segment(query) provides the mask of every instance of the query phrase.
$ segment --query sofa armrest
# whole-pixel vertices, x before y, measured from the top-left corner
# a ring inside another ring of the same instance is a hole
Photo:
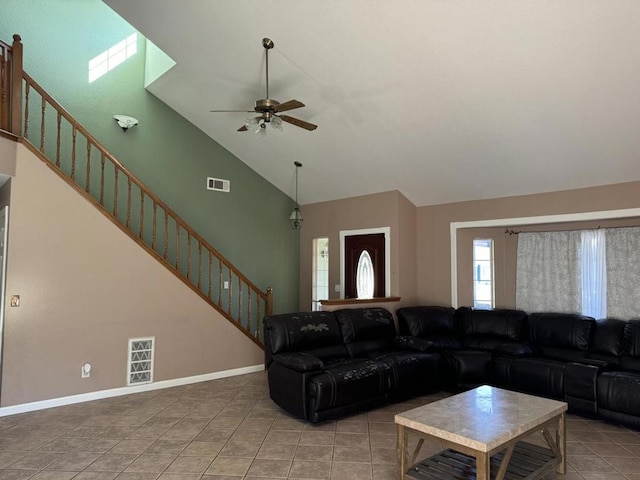
[[[395,346],[399,348],[415,351],[425,352],[427,351],[434,350],[434,344],[432,341],[421,338],[410,336],[396,336],[394,342]]]
[[[577,359],[574,363],[596,367],[600,370],[605,370],[609,368],[609,363],[605,361],[594,359],[586,358]]]
[[[511,343],[507,343],[498,345],[495,348],[495,352],[513,357],[523,357],[532,356],[534,352],[532,348],[528,344],[516,342]]]
[[[316,371],[322,369],[324,362],[315,356],[306,353],[298,352],[289,352],[285,353],[279,353],[272,356],[273,361],[287,368],[300,372]]]

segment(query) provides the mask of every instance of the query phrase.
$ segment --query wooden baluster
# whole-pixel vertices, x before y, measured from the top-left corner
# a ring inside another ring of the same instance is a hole
[[[57,117],[57,131],[56,154],[56,161],[55,163],[57,167],[60,167],[61,142],[61,124],[62,116],[60,112],[58,112]]]
[[[168,213],[166,209],[164,209],[164,254],[163,256],[166,261],[168,257]]]
[[[91,166],[90,168],[91,162],[90,164],[91,150],[91,144],[88,138],[87,141],[87,154],[86,175],[86,192],[89,193],[90,191],[90,174]]]
[[[130,229],[130,223],[132,200],[131,178],[127,175],[128,185],[127,205],[126,218],[126,227]]]
[[[30,86],[27,82],[25,88],[25,101],[24,124],[24,137],[28,139],[29,113],[29,108],[30,90],[31,90]]]
[[[241,326],[242,324],[242,285],[243,283],[239,277],[238,279],[239,286],[238,293],[238,322]],[[248,331],[248,325],[246,328]]]
[[[251,312],[252,314],[251,307],[251,294],[253,290],[254,289],[250,288],[248,289],[247,308],[247,316],[249,328],[250,328],[252,321],[252,317]],[[254,336],[257,336],[257,329],[256,331]]]
[[[227,312],[231,317],[232,303],[232,294],[233,290],[232,281],[232,271],[230,266],[229,268],[229,278],[228,299],[228,308]]]
[[[257,293],[256,298],[256,320],[257,336],[259,336],[260,321],[261,315],[261,310],[260,306],[261,302],[261,296],[262,292],[255,292]]]
[[[180,247],[180,226],[176,219],[176,260],[175,267],[178,271],[179,269]]]
[[[72,132],[72,148],[71,175],[71,179],[75,180],[76,154],[77,129],[75,125],[73,125]]]
[[[218,294],[219,292],[218,298],[218,302],[217,302],[220,307],[222,306],[222,286],[223,286],[222,282],[223,274],[222,270],[223,268],[222,259],[218,257],[219,263],[219,275]]]
[[[105,155],[103,151],[101,154],[101,170],[100,191],[100,205],[104,206],[104,191],[105,169]]]
[[[191,275],[191,232],[187,230],[187,280],[190,280]]]
[[[153,216],[152,237],[152,248],[155,252],[156,248],[156,244],[157,226],[157,203],[154,199],[153,204]]]
[[[212,269],[213,257],[212,253],[209,249],[208,251],[209,265],[209,279],[208,294],[208,298],[211,299],[212,293],[213,272]]]
[[[198,289],[201,289],[202,268],[202,244],[199,240],[198,243],[198,278],[197,285]]]
[[[42,97],[41,106],[41,129],[40,148],[40,152],[44,153],[44,149],[45,127],[45,120],[46,104],[46,100],[44,96]]]
[[[118,184],[119,170],[118,166],[114,164],[115,173],[114,176],[114,204],[113,215],[117,220],[118,210]]]
[[[144,198],[145,194],[143,189],[140,189],[141,202],[140,209],[140,222],[139,237],[142,241],[143,237],[144,217]]]

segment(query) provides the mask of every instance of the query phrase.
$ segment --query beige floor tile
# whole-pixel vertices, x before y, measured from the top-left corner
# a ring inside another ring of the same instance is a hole
[[[127,467],[125,471],[130,472],[160,473],[164,471],[173,461],[178,455],[154,455],[142,454]]]
[[[298,461],[309,461],[328,462],[332,461],[333,455],[333,446],[317,445],[298,445],[295,454],[294,459]]]
[[[333,462],[330,480],[372,480],[372,468],[371,464],[361,463],[347,463]]]
[[[264,443],[261,447],[257,454],[256,458],[262,459],[283,460],[289,460],[293,459],[296,451],[296,445],[282,444],[276,444]]]
[[[220,452],[223,447],[225,443],[224,441],[210,442],[200,442],[192,441],[181,453],[181,455],[190,456],[206,456],[215,457]]]
[[[333,460],[335,462],[358,462],[371,463],[371,453],[368,444],[366,447],[354,446],[335,446]]]
[[[607,443],[589,443],[584,445],[591,450],[596,454],[601,457],[635,457],[635,455],[625,448],[619,444]],[[572,454],[572,452],[568,450],[568,454]]]
[[[320,480],[327,480],[330,478],[331,466],[331,462],[311,461],[300,461],[294,459],[289,475],[289,479]]]
[[[335,435],[335,446],[363,446],[368,445],[370,440],[369,435],[360,433],[353,433],[337,432]]]
[[[302,431],[280,431],[271,429],[265,438],[265,443],[288,444],[296,445],[299,443]]]
[[[332,432],[314,431],[310,431],[306,430],[302,432],[299,443],[301,445],[334,445],[335,434]]]
[[[225,457],[255,457],[255,456],[260,448],[261,444],[260,442],[239,442],[231,440],[223,447],[218,456]]]
[[[64,455],[63,457],[48,465],[45,469],[48,470],[73,471],[80,471],[84,469],[100,457],[101,454],[89,452],[73,452]]]
[[[121,441],[110,449],[108,453],[131,454],[139,454],[141,453],[154,443],[154,440],[148,439],[126,439]]]
[[[33,476],[30,480],[69,480],[78,474],[78,472],[53,471],[52,471],[40,471]]]
[[[213,461],[213,457],[199,456],[178,456],[165,471],[165,473],[184,474],[198,474],[200,475],[204,473]]]
[[[85,469],[88,471],[122,472],[137,458],[137,454],[114,454],[108,453],[103,455]]]
[[[254,458],[238,457],[217,457],[210,466],[205,473],[207,475],[215,475],[244,476],[248,470]]]
[[[251,465],[247,473],[248,476],[263,477],[267,477],[267,476],[279,478],[286,478],[290,470],[292,461],[288,460],[262,459],[255,459]]]

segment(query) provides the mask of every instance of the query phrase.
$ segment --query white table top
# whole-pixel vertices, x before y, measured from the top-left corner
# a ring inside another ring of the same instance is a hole
[[[489,452],[518,436],[549,420],[567,410],[567,403],[487,386],[482,386],[472,390],[456,395],[395,415],[395,423],[440,438],[483,452]]]

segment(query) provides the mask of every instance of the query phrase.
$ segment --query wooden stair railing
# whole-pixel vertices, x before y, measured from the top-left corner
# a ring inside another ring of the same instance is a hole
[[[273,295],[270,287],[264,293],[130,172],[111,154],[53,98],[26,73],[22,70],[20,87],[12,86],[11,91],[20,90],[20,103],[24,110],[23,123],[12,118],[9,131],[23,138],[23,143],[37,155],[41,157],[49,167],[92,203],[126,233],[257,344],[262,347],[262,318],[273,311]],[[22,62],[15,62],[16,51],[14,42],[13,69]],[[38,130],[32,133],[34,125]]]

